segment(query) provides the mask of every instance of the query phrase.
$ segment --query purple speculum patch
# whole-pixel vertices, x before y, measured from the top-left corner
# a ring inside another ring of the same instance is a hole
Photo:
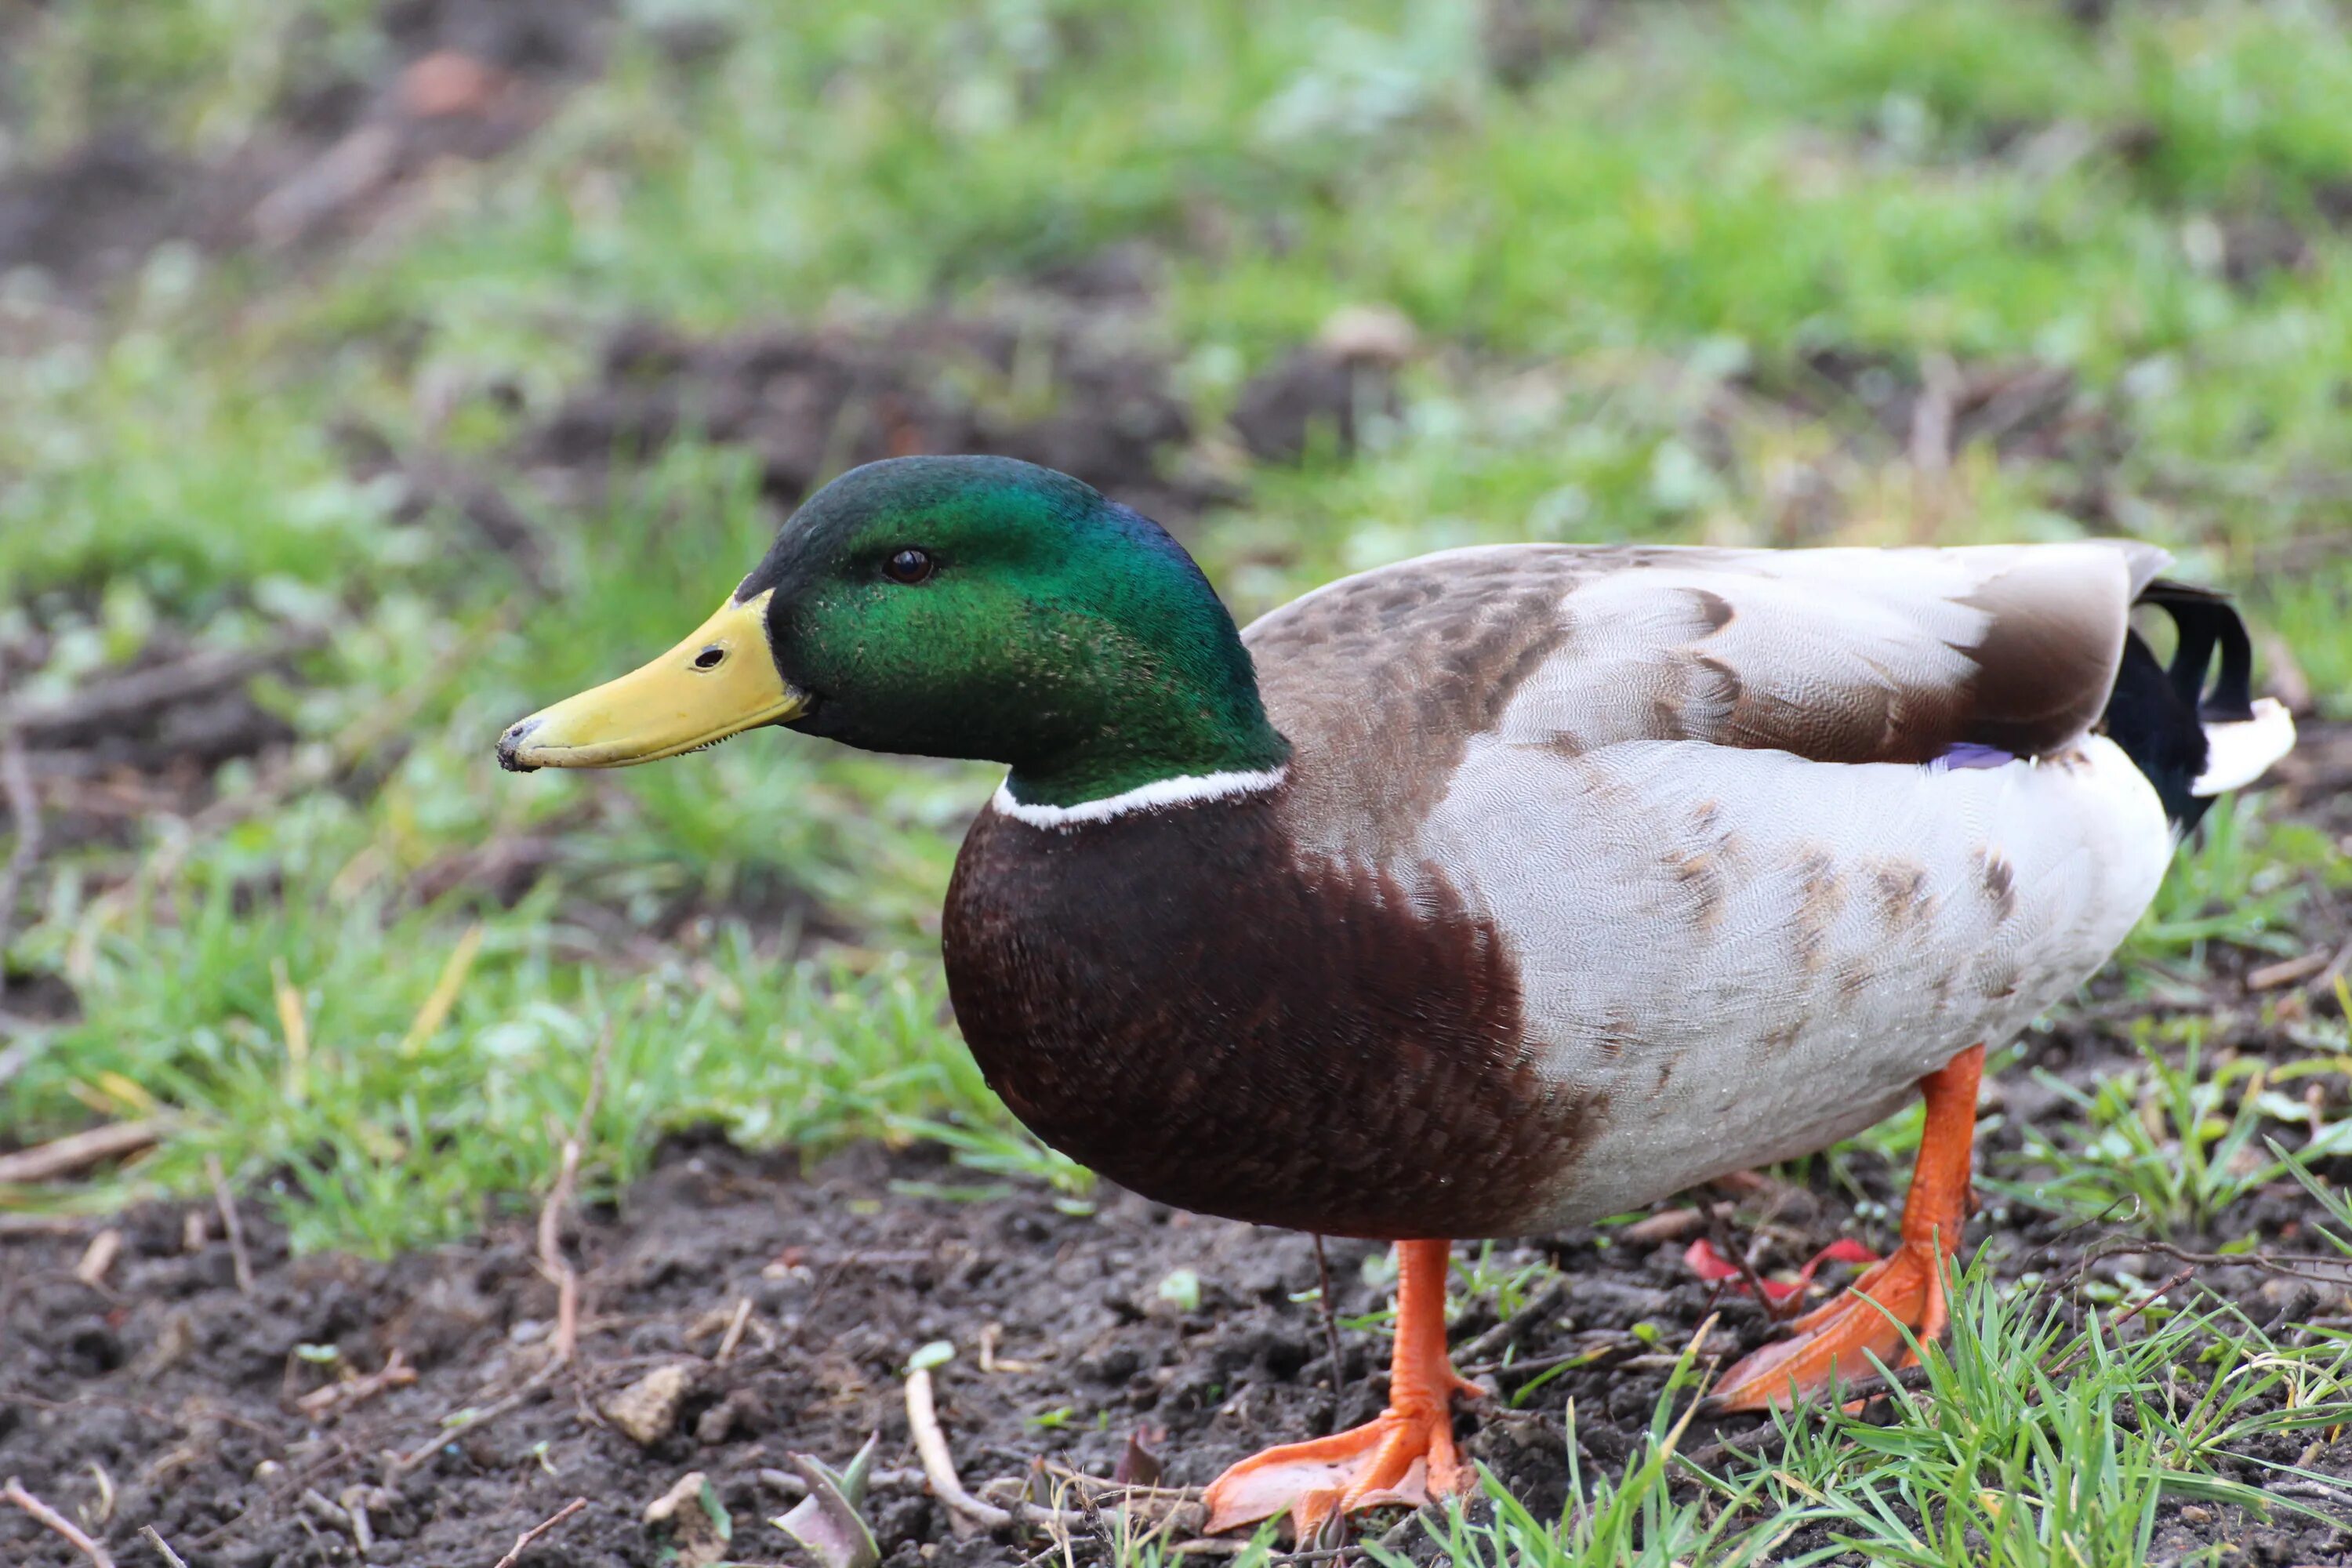
[[[1959,742],[1932,761],[1929,766],[1955,769],[1988,769],[2000,767],[2019,760],[2015,754],[1991,746],[1970,742]]]

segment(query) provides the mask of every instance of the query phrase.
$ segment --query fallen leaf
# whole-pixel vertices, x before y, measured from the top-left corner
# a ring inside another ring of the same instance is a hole
[[[1124,1453],[1114,1468],[1111,1479],[1116,1483],[1142,1487],[1157,1486],[1165,1471],[1160,1458],[1146,1446],[1147,1436],[1153,1441],[1164,1440],[1165,1429],[1145,1427],[1130,1432]]]
[[[879,1432],[870,1436],[844,1470],[836,1472],[812,1455],[790,1453],[787,1460],[810,1488],[808,1497],[772,1523],[803,1547],[821,1568],[873,1568],[881,1561],[877,1544],[859,1512],[879,1438]]]
[[[1853,1238],[1842,1238],[1819,1251],[1798,1270],[1793,1279],[1759,1279],[1768,1300],[1778,1305],[1803,1292],[1822,1263],[1870,1264],[1880,1260],[1877,1254]],[[1693,1242],[1685,1253],[1685,1265],[1703,1280],[1725,1284],[1738,1293],[1750,1293],[1748,1284],[1739,1266],[1724,1257],[1709,1238],[1702,1237]]]

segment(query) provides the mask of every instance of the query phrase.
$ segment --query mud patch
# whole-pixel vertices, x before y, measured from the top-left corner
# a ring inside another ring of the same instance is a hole
[[[758,456],[763,492],[780,506],[793,506],[825,478],[868,460],[926,453],[988,453],[1022,458],[1066,471],[1164,521],[1192,516],[1213,492],[1203,482],[1173,475],[1172,451],[1192,436],[1192,416],[1171,385],[1166,356],[1142,335],[1133,312],[1034,300],[999,311],[824,327],[782,326],[698,340],[651,322],[624,328],[609,342],[595,384],[576,395],[525,442],[518,459],[528,468],[596,476],[616,462],[641,458],[681,435],[746,447]]]
[[[1788,406],[1806,420],[1821,420],[1934,463],[1948,463],[1952,454],[1978,442],[1989,442],[2005,461],[2084,459],[2085,444],[2109,439],[2109,416],[2082,392],[2068,370],[2032,362],[1921,364],[1847,347],[1824,347],[1803,353],[1780,367],[1760,369],[1746,380],[1748,389]]]
[[[164,150],[129,125],[110,128],[56,161],[0,178],[0,274],[28,268],[69,300],[91,301],[166,241],[184,241],[211,251],[251,246],[276,251],[360,231],[382,217],[409,186],[444,160],[479,161],[507,151],[543,121],[568,84],[600,68],[609,5],[604,0],[394,0],[379,16],[387,68],[373,81],[343,77],[304,84],[248,142],[215,161],[201,161]]]
[[[57,698],[21,696],[0,705],[0,729],[13,729],[23,748],[35,795],[45,813],[46,837],[53,847],[91,842],[128,843],[140,819],[159,813],[187,816],[212,801],[212,776],[221,765],[287,745],[295,737],[291,725],[256,700],[256,679],[284,674],[302,651],[317,643],[316,634],[289,633],[265,646],[243,651],[198,648],[175,626],[160,627],[132,661]],[[9,668],[38,668],[47,657],[43,637],[37,631],[16,647],[0,647],[0,674]]]
[[[686,1140],[666,1147],[652,1177],[566,1236],[585,1282],[577,1371],[546,1373],[557,1292],[535,1267],[529,1226],[517,1220],[474,1242],[380,1263],[337,1256],[289,1258],[280,1232],[246,1205],[254,1288],[245,1294],[209,1205],[156,1205],[112,1220],[122,1251],[98,1284],[75,1279],[100,1222],[0,1237],[0,1468],[123,1550],[151,1523],[197,1567],[355,1562],[359,1514],[380,1562],[480,1565],[575,1496],[589,1501],[525,1562],[652,1564],[661,1557],[640,1516],[688,1471],[703,1471],[735,1523],[734,1557],[772,1562],[792,1551],[767,1521],[793,1500],[775,1479],[793,1451],[840,1461],[877,1431],[885,1479],[867,1510],[887,1562],[1017,1564],[1037,1549],[1011,1531],[961,1533],[919,1480],[901,1382],[917,1348],[945,1340],[956,1356],[938,1372],[942,1421],[965,1484],[1051,1480],[1046,1463],[1107,1479],[1136,1439],[1163,1459],[1169,1483],[1196,1485],[1246,1451],[1369,1418],[1383,1397],[1385,1342],[1378,1328],[1342,1329],[1337,1376],[1315,1301],[1318,1266],[1307,1237],[1191,1216],[1108,1189],[1084,1205],[1034,1189],[983,1186],[933,1150],[854,1149],[803,1176],[793,1160]],[[1691,1227],[1669,1214],[1636,1232],[1580,1229],[1492,1250],[1485,1272],[1564,1269],[1562,1292],[1500,1336],[1490,1296],[1471,1295],[1453,1334],[1465,1363],[1502,1394],[1458,1417],[1466,1446],[1542,1515],[1565,1502],[1568,1398],[1587,1471],[1618,1469],[1642,1443],[1674,1353],[1714,1310],[1725,1351],[1768,1332],[1758,1308],[1695,1279],[1682,1259]],[[1775,1268],[1854,1226],[1851,1208],[1825,1193],[1766,1181],[1739,1197]],[[2167,1546],[2277,1535],[2311,1562],[2352,1543],[2322,1527],[2168,1511]],[[1382,1247],[1335,1241],[1328,1251],[1341,1321],[1383,1306]],[[2253,1268],[2221,1268],[2206,1280],[2265,1321],[2342,1306],[2280,1293]],[[17,1514],[0,1511],[0,1550],[39,1568],[78,1560]],[[666,1367],[677,1396],[635,1438],[616,1395]],[[2053,1223],[2001,1226],[2006,1268],[2053,1267],[2036,1248],[2069,1246]],[[382,1370],[396,1353],[415,1381],[341,1403],[320,1391]],[[1895,1173],[1862,1161],[1860,1184],[1884,1201]],[[2293,1221],[2294,1196],[2262,1199],[2265,1230]],[[2324,1472],[2352,1468],[2352,1447],[2303,1457]],[[1106,1548],[1080,1531],[1076,1553],[1101,1562]],[[1550,1380],[1520,1409],[1507,1401],[1547,1373]]]

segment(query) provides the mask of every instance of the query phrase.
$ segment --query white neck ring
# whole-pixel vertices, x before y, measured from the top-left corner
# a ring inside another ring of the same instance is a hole
[[[1025,804],[1014,799],[1007,784],[1000,786],[991,803],[992,809],[1038,828],[1062,830],[1144,812],[1159,811],[1271,791],[1286,781],[1286,766],[1260,771],[1227,771],[1201,775],[1181,775],[1157,780],[1112,795],[1066,806]]]

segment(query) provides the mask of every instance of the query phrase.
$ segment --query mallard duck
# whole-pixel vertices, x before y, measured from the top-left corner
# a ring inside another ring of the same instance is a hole
[[[1196,563],[1158,524],[1060,473],[1002,458],[909,457],[856,468],[810,498],[713,616],[652,664],[514,724],[497,743],[506,768],[618,766],[681,754],[771,723],[877,751],[994,760],[1010,771],[965,837],[943,911],[945,972],[961,1033],[996,1092],[1041,1139],[1156,1201],[1244,1221],[1400,1243],[1398,1312],[1389,1406],[1369,1426],[1246,1458],[1209,1489],[1211,1529],[1443,1496],[1464,1484],[1453,1433],[1443,1297],[1452,1239],[1523,1235],[1627,1211],[1724,1173],[1820,1151],[1925,1094],[1926,1129],[1895,1252],[1724,1377],[1716,1404],[1750,1410],[1808,1396],[1943,1329],[1943,1268],[1964,1222],[1981,1061],[2102,964],[2151,900],[2177,841],[2216,793],[2252,781],[2294,742],[2287,713],[2250,697],[2247,635],[2218,595],[2161,579],[2162,552],[2119,541],[1951,549],[1757,550],[1534,543],[1454,550],[1346,577],[1238,629]],[[2179,625],[2169,668],[2130,627],[2135,605],[2160,605]]]

